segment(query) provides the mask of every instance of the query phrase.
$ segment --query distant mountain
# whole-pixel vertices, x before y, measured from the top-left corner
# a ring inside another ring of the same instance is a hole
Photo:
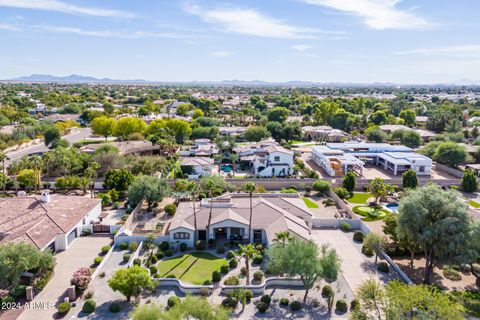
[[[463,79],[450,83],[438,83],[426,85],[407,84],[383,83],[378,82],[372,83],[364,83],[330,82],[326,83],[303,81],[270,82],[259,80],[249,80],[251,81],[241,80],[205,81],[176,82],[174,81],[152,81],[139,79],[129,80],[124,80],[105,78],[98,78],[74,74],[66,76],[55,76],[47,74],[33,74],[31,75],[5,80],[2,82],[22,82],[45,83],[80,83],[103,84],[154,84],[177,85],[183,85],[187,86],[192,85],[227,86],[247,86],[251,87],[260,86],[280,86],[303,87],[396,87],[419,86],[432,87],[453,86],[476,86],[480,85],[480,81],[472,81],[467,79]]]

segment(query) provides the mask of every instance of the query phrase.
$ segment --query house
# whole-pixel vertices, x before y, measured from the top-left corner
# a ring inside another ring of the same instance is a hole
[[[187,174],[189,179],[195,179],[199,178],[203,176],[208,176],[212,174],[214,167],[214,159],[206,157],[187,157],[181,159],[181,163],[182,171]]]
[[[67,249],[76,238],[80,236],[83,228],[88,227],[99,218],[101,211],[101,199],[94,199],[87,197],[75,196],[51,195],[45,190],[40,197],[34,196],[20,196],[13,198],[6,198],[0,199],[0,244],[10,242],[26,242],[32,244],[42,250],[49,249],[54,252]]]
[[[252,143],[234,148],[234,150],[239,156],[241,164],[243,162],[245,166],[251,167],[254,174],[262,177],[287,176],[292,174],[294,165],[293,160],[294,156],[294,152],[281,147],[278,143],[271,139],[267,139],[256,143]]]
[[[219,127],[219,133],[220,135],[229,136],[238,136],[244,133],[247,129],[247,127]]]
[[[168,229],[168,235],[171,242],[185,242],[189,247],[193,247],[196,240],[203,240],[212,239],[219,241],[236,240],[242,242],[250,242],[261,243],[265,245],[271,244],[277,232],[288,231],[292,235],[308,240],[312,224],[313,215],[298,194],[253,194],[252,203],[252,213],[251,230],[249,234],[250,206],[249,194],[243,193],[235,193],[227,194],[211,199],[204,199],[195,205],[195,215],[192,202],[180,202],[174,218]],[[211,210],[210,227],[207,226]]]
[[[214,155],[219,153],[219,150],[216,144],[212,143],[210,139],[198,139],[194,140],[194,145],[189,147],[188,150],[183,150],[179,152],[179,155],[189,157],[187,156],[194,157],[210,157]]]
[[[349,135],[345,132],[341,130],[337,129],[333,129],[332,127],[328,126],[303,126],[302,130],[304,137],[309,140],[317,140],[329,142],[340,142],[348,139]]]
[[[390,134],[391,133],[395,131],[401,130],[408,131],[414,131],[419,134],[423,141],[427,142],[428,141],[437,135],[433,132],[428,130],[411,128],[403,125],[392,125],[386,124],[388,125],[381,125],[380,128],[383,131]]]
[[[414,152],[411,148],[399,145],[392,145],[384,143],[343,142],[345,143],[328,143],[324,145],[312,147],[312,160],[317,164],[322,167],[327,174],[331,176],[341,176],[350,170],[359,173],[362,177],[365,164],[370,164],[382,167],[385,170],[390,171],[395,175],[400,174],[407,170],[411,169],[415,170],[418,175],[429,176],[432,166],[432,159]]]
[[[80,114],[53,114],[46,116],[41,120],[50,121],[54,123],[58,122],[71,121],[79,122],[80,120]]]

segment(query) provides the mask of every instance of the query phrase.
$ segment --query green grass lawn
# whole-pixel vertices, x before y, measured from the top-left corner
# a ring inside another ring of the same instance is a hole
[[[306,141],[294,140],[290,140],[289,143],[289,144],[293,145],[291,144],[300,144],[305,142]]]
[[[199,285],[203,284],[207,280],[211,280],[212,272],[215,271],[220,271],[220,266],[228,264],[226,260],[222,258],[219,258],[207,252],[193,252],[169,259],[163,260],[158,263],[158,274],[162,277],[166,277],[169,275],[173,275],[178,279],[194,284]]]
[[[363,217],[361,220],[364,221],[372,221],[383,220],[384,217],[392,213],[386,210],[381,208],[377,208],[366,206],[356,206],[353,208],[353,212]]]
[[[468,206],[469,205],[475,208],[480,208],[480,204],[478,202],[471,200],[468,202]]]
[[[304,197],[302,197],[302,198],[304,202],[308,208],[319,208],[319,206],[314,202],[308,198]]]
[[[368,198],[373,197],[373,194],[369,193],[363,193],[355,192],[353,196],[350,198],[346,200],[351,203],[365,204],[368,199]]]

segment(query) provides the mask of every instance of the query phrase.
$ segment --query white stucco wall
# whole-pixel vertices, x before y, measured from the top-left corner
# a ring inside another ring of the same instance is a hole
[[[176,243],[177,241],[180,243],[186,243],[188,247],[193,248],[194,246],[194,231],[186,228],[180,227],[181,228],[177,228],[170,230],[169,231],[169,242]],[[174,234],[178,232],[185,232],[189,234],[190,235],[189,239],[176,239],[174,238]]]

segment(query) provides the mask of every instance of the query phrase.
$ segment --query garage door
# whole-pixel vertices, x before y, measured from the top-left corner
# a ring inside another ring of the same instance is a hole
[[[68,235],[67,240],[67,245],[70,245],[73,240],[77,237],[77,230],[75,229]]]

